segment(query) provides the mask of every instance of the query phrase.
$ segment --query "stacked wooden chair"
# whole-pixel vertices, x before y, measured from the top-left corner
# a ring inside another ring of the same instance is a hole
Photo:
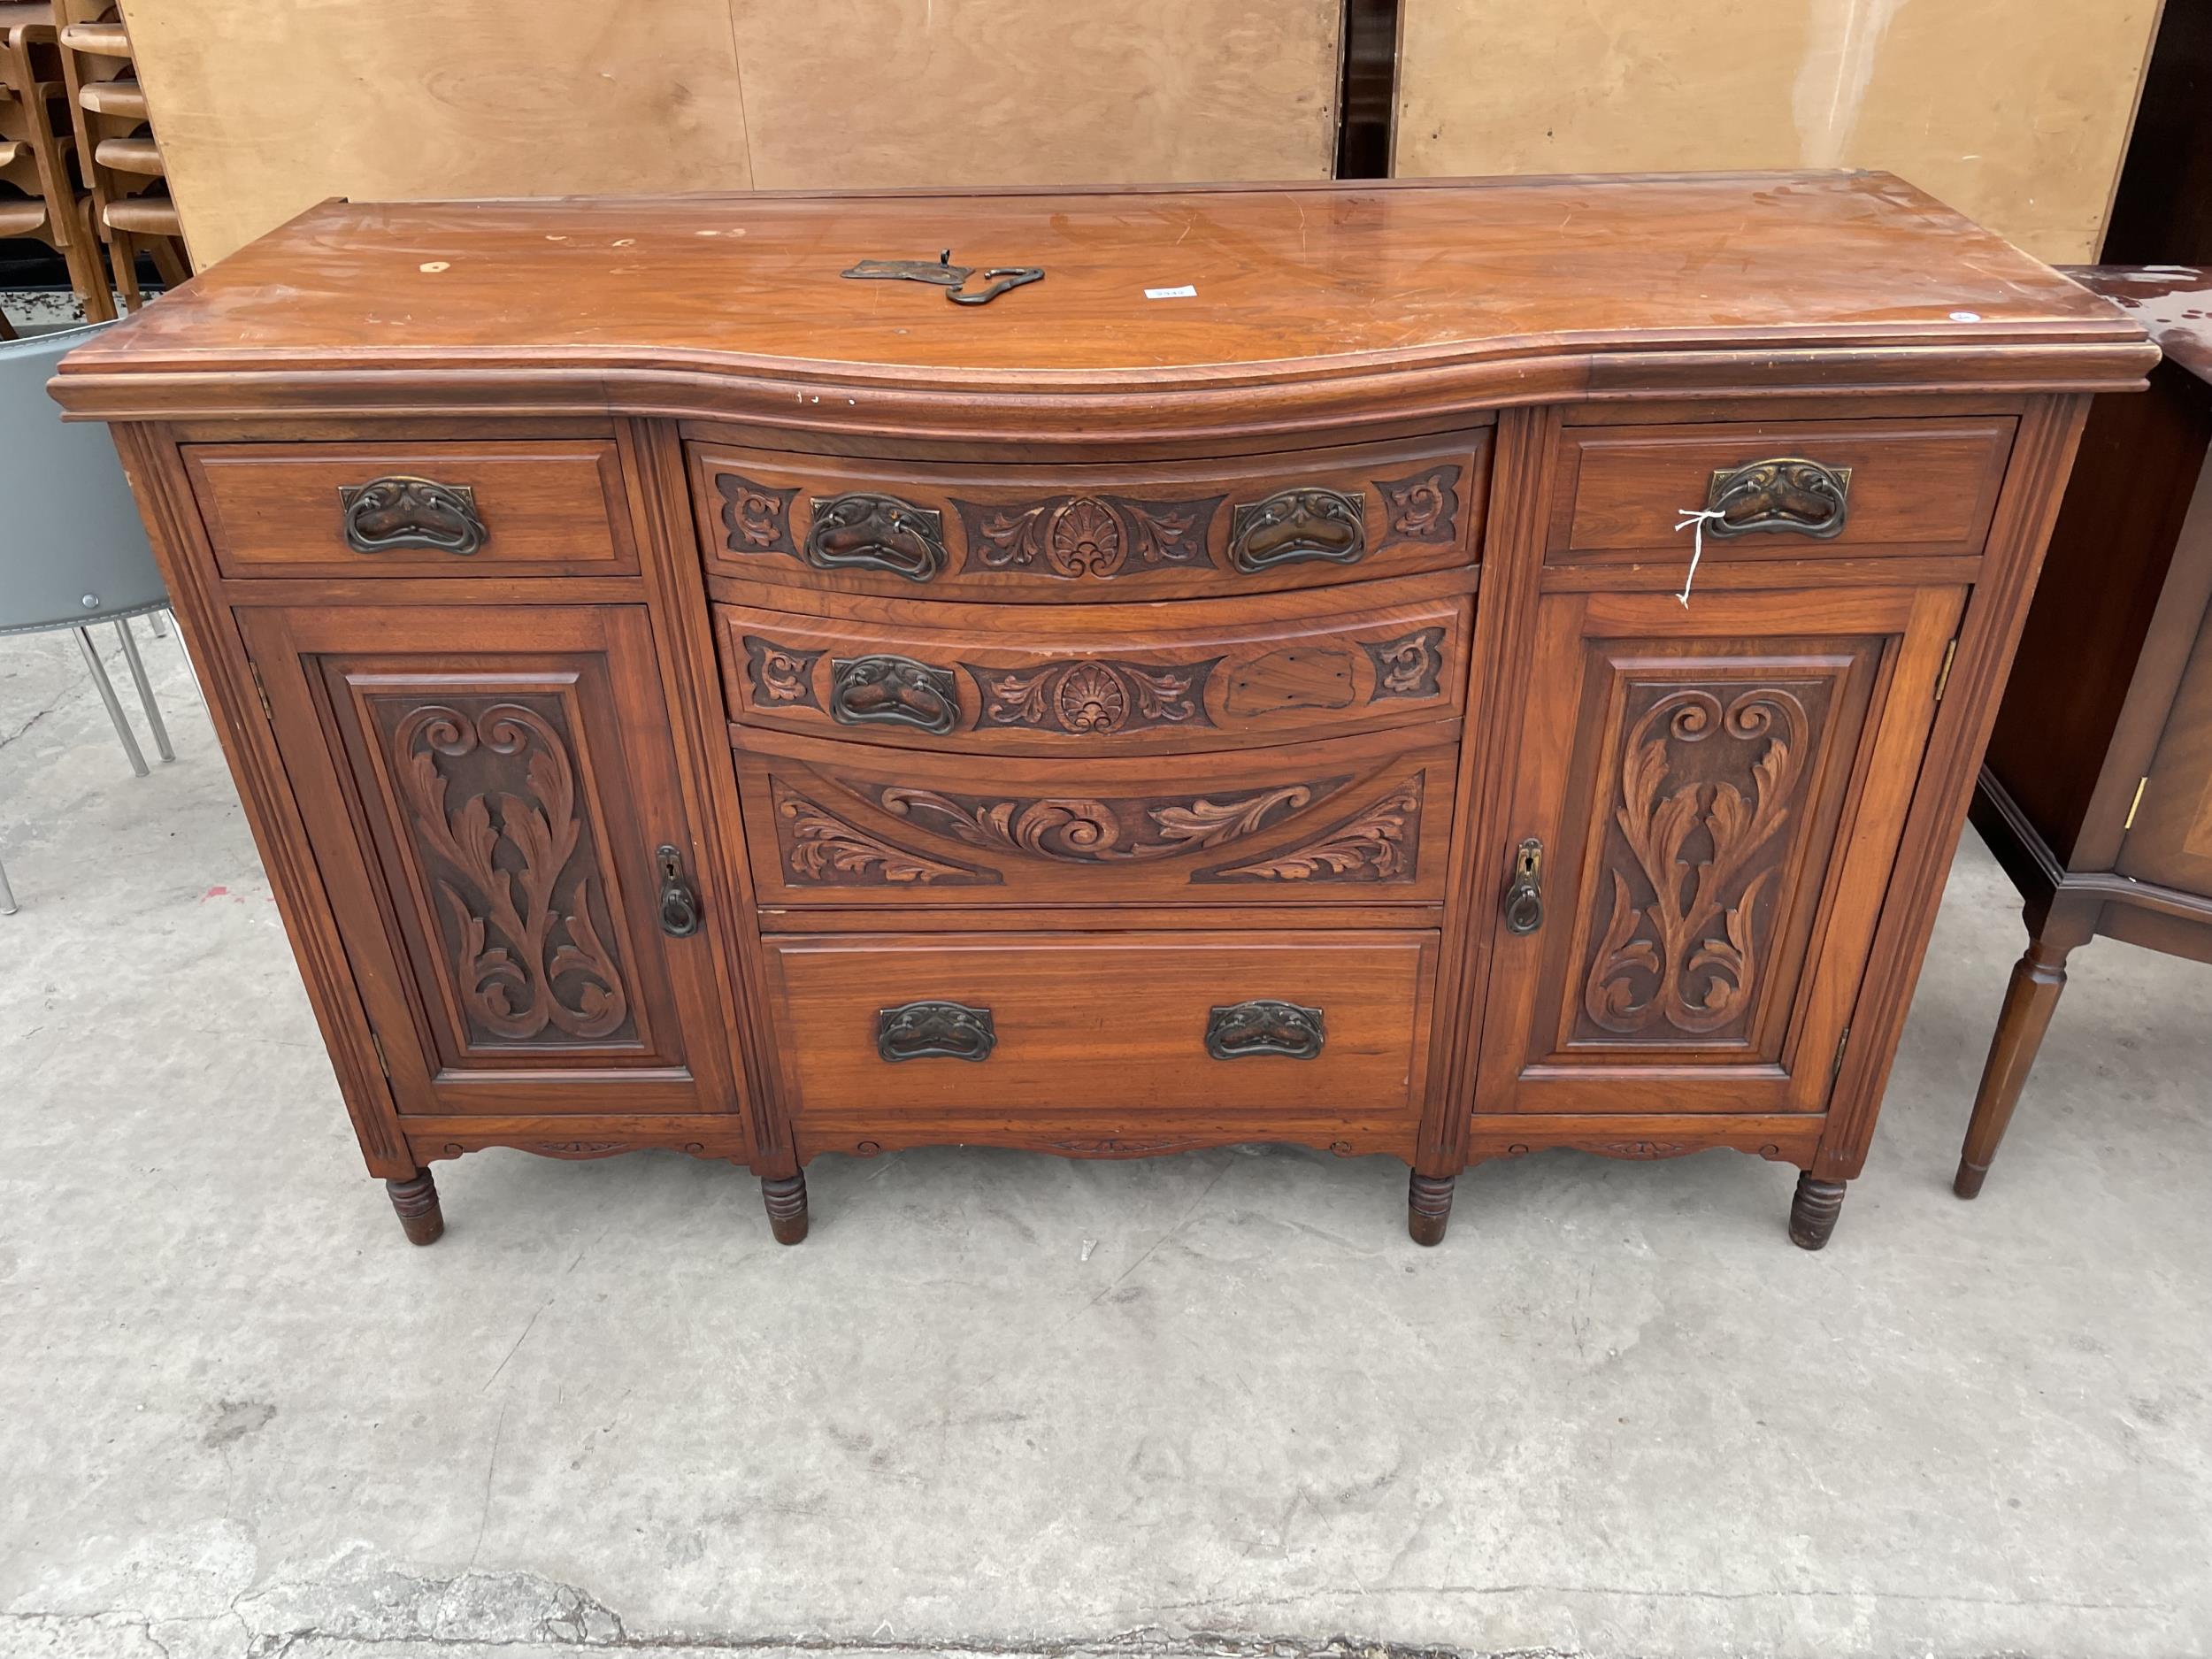
[[[90,196],[79,193],[71,158],[86,161],[70,117],[60,113],[70,95],[54,4],[0,4],[0,237],[37,239],[61,255],[88,321],[106,320],[117,314],[99,245],[96,212]],[[0,337],[12,337],[13,330],[0,319]]]
[[[143,302],[137,270],[138,255],[147,252],[165,283],[174,286],[188,275],[175,204],[168,193],[164,159],[149,122],[145,96],[135,75],[128,30],[113,0],[54,0],[61,19],[59,44],[75,147],[89,194],[89,216],[109,253],[115,283],[127,309],[136,310]]]

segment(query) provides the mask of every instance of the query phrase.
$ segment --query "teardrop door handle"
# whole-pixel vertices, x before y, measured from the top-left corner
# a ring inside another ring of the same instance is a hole
[[[675,846],[664,844],[656,850],[660,879],[658,907],[661,929],[667,936],[679,938],[695,935],[700,930],[701,916],[696,893],[685,876],[680,854]]]
[[[1503,903],[1505,925],[1509,933],[1527,936],[1541,927],[1545,913],[1541,891],[1543,846],[1540,839],[1530,836],[1519,844],[1515,859],[1513,878]]]

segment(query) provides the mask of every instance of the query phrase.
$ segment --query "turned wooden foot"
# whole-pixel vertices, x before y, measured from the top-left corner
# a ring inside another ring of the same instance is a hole
[[[1789,1236],[1793,1243],[1808,1250],[1818,1250],[1827,1243],[1834,1229],[1846,1189],[1845,1181],[1816,1179],[1809,1171],[1800,1171],[1789,1219]]]
[[[1409,1236],[1417,1244],[1432,1247],[1440,1243],[1446,1235],[1454,1194],[1455,1176],[1432,1177],[1415,1171],[1410,1176],[1408,1202],[1408,1222]]]
[[[2033,937],[2013,970],[1977,1095],[1954,1183],[1954,1192],[1962,1199],[1973,1199],[1980,1190],[1994,1153],[2004,1134],[2066,981],[2065,963],[2070,949]]]
[[[407,1180],[386,1180],[388,1194],[409,1241],[417,1246],[429,1246],[442,1236],[444,1225],[439,1197],[432,1173],[423,1169]]]
[[[781,1244],[795,1245],[806,1239],[809,1226],[807,1192],[803,1171],[786,1178],[764,1178],[761,1184],[764,1201],[775,1239]]]

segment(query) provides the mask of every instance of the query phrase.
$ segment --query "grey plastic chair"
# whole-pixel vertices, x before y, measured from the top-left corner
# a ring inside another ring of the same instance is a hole
[[[134,773],[146,777],[148,764],[90,634],[92,623],[112,620],[157,751],[164,762],[175,758],[128,619],[147,615],[157,634],[169,601],[112,442],[100,423],[65,423],[44,388],[59,357],[109,325],[98,324],[0,343],[0,635],[68,628],[73,632]],[[0,868],[0,914],[12,913],[17,904]]]

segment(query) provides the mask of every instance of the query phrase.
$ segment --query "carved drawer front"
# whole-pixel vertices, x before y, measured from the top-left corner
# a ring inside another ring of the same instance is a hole
[[[1509,842],[1494,853],[1497,931],[1478,1078],[1478,1111],[1783,1111],[1823,1110],[1936,705],[1936,681],[1963,605],[1962,588],[1710,595],[1686,612],[1671,595],[1547,596],[1521,731]]]
[[[1365,1153],[1410,1132],[1423,1102],[1437,936],[1433,932],[1294,931],[1261,933],[1206,933],[768,936],[778,1039],[802,1150],[867,1150],[910,1139],[1009,1142],[1083,1154],[1132,1154],[1247,1138],[1305,1140]]]
[[[509,576],[622,573],[637,569],[617,449],[611,437],[505,442],[189,444],[181,449],[219,567],[227,577],[460,577],[486,572]]]
[[[715,963],[729,935],[691,833],[649,622],[643,607],[357,608],[242,610],[239,618],[265,687],[284,766],[403,1112],[419,1115],[562,1111],[728,1111],[738,1105]]]
[[[1458,713],[1463,705],[1471,599],[1436,589],[1448,576],[1392,586],[1429,588],[1435,597],[1352,611],[1326,593],[1280,595],[1265,621],[1202,601],[1178,606],[1171,616],[1131,607],[1031,608],[986,612],[979,626],[974,606],[902,605],[898,624],[810,618],[730,605],[714,607],[730,714],[737,723],[929,749],[1038,754],[1190,750],[1414,724]]]
[[[710,574],[779,587],[1055,603],[1277,590],[1463,566],[1478,557],[1487,484],[1490,434],[1485,429],[1454,437],[1210,462],[1095,466],[924,465],[814,457],[695,441],[689,450],[695,510]]]
[[[1687,567],[1693,532],[1675,526],[1694,511],[1717,514],[1703,526],[1703,559],[1721,562],[1888,555],[1974,555],[1983,548],[2016,426],[2009,416],[1952,419],[1807,421],[1568,427],[1562,434],[1547,554],[1553,563],[1601,564],[1671,562]]]
[[[762,904],[897,907],[1168,902],[1206,904],[1435,902],[1442,896],[1457,741],[1455,722],[1369,735],[1203,757],[1017,763],[877,749],[760,731],[742,732],[736,757],[756,890]]]

